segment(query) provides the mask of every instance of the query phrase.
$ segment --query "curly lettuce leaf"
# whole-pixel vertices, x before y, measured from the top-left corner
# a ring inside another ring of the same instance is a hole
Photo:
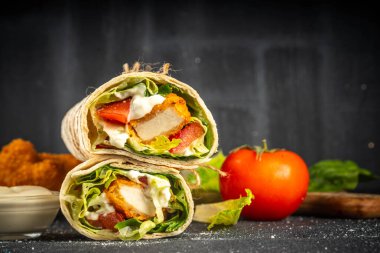
[[[310,192],[335,192],[347,190],[354,190],[357,186],[361,178],[362,179],[374,179],[378,177],[373,174],[368,170],[361,168],[354,162],[349,160],[345,161],[337,160],[324,160],[315,164],[309,168],[310,176],[310,182],[308,190]]]
[[[147,93],[147,95],[151,96],[157,94],[158,90],[158,86],[157,85],[153,80],[146,78],[145,77],[145,81],[148,95]]]
[[[114,227],[119,231],[119,235],[121,239],[126,240],[136,240],[140,239],[152,229],[157,225],[153,222],[154,221],[149,220],[142,222],[134,218],[117,223]]]
[[[210,223],[208,227],[208,231],[216,225],[232,225],[236,224],[240,216],[243,207],[251,204],[251,200],[255,198],[252,193],[249,189],[246,189],[247,197],[240,197],[239,199],[229,200],[221,202],[216,203],[208,204],[197,205],[196,208],[193,220],[200,222],[206,223]]]
[[[132,78],[128,78],[122,82],[117,86],[107,91],[106,91],[94,101],[92,105],[96,106],[99,105],[107,103],[115,102],[120,100],[121,99],[114,94],[120,92],[121,92],[132,88],[140,83],[145,85],[147,79],[143,78],[136,78],[130,77]]]

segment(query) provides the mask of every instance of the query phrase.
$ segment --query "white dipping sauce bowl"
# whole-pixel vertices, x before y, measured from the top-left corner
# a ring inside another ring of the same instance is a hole
[[[55,192],[39,186],[22,186],[8,187],[0,186],[0,240],[10,240],[34,238],[40,236],[53,222],[59,210],[59,192]]]

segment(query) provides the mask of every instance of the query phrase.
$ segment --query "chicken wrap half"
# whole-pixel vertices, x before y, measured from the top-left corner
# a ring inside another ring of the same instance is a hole
[[[60,202],[62,212],[72,227],[85,236],[95,240],[127,240],[150,239],[174,236],[183,232],[191,222],[193,215],[193,202],[190,190],[183,178],[176,169],[137,162],[131,163],[125,158],[114,156],[104,156],[91,159],[79,165],[67,174],[60,192]]]
[[[178,169],[196,168],[198,164],[206,162],[216,152],[218,144],[218,136],[215,122],[210,112],[196,91],[189,86],[167,75],[167,70],[158,73],[143,71],[126,72],[102,85],[71,109],[64,118],[62,124],[62,137],[67,147],[74,156],[83,161],[94,155],[101,154],[113,154],[126,156],[144,162],[161,165],[169,165]],[[167,69],[169,65],[164,65],[163,69]]]

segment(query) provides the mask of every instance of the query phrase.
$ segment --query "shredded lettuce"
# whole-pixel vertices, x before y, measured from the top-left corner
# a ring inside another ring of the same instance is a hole
[[[246,189],[247,197],[240,197],[239,199],[229,200],[221,202],[216,203],[208,204],[197,205],[196,208],[193,220],[198,222],[209,223],[208,230],[212,229],[216,225],[232,225],[236,224],[240,216],[243,207],[251,204],[251,201],[254,197],[252,193],[249,189]]]
[[[113,231],[97,228],[88,223],[85,217],[88,211],[93,211],[97,208],[102,208],[102,204],[98,200],[104,189],[108,188],[110,184],[120,176],[128,176],[129,170],[120,169],[109,165],[105,165],[89,174],[74,179],[74,183],[70,187],[68,192],[64,197],[74,221],[87,230],[97,234],[111,235],[115,235]],[[171,198],[169,202],[169,206],[166,208],[167,216],[165,220],[161,210],[161,215],[145,221],[139,221],[135,219],[130,219],[117,223],[115,227],[118,231],[116,235],[123,240],[133,240],[142,238],[145,234],[159,232],[167,233],[172,232],[182,226],[188,217],[189,209],[184,190],[181,186],[179,181],[175,176],[168,174],[156,174],[148,173],[154,176],[166,180],[170,183]],[[153,179],[150,186],[158,193],[160,193],[161,186]],[[151,200],[160,202],[157,193]]]

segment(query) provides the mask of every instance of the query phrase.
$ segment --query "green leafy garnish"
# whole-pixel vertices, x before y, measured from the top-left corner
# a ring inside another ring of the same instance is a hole
[[[172,89],[170,84],[164,84],[166,85],[161,85],[158,89],[158,94],[163,96],[167,96],[168,94],[172,93]]]
[[[249,189],[245,189],[247,196],[245,197],[240,197],[239,199],[229,200],[221,202],[216,203],[208,204],[197,205],[196,208],[193,220],[200,222],[206,223],[210,223],[208,227],[208,231],[216,225],[233,225],[237,223],[240,216],[242,210],[244,206],[250,205],[252,200],[254,197],[252,193]]]
[[[181,139],[174,139],[170,140],[165,136],[162,135],[160,136],[155,137],[155,140],[150,143],[150,146],[156,150],[158,152],[162,152],[167,151],[178,146],[181,142]]]
[[[114,228],[118,230],[120,235],[120,238],[124,240],[136,240],[140,239],[152,229],[157,225],[153,222],[154,221],[148,220],[143,222],[133,218],[127,220],[117,223]]]
[[[199,189],[201,189],[205,191],[212,191],[219,192],[219,175],[218,171],[213,170],[209,168],[200,166],[196,170],[196,171],[200,177],[201,183]],[[208,165],[216,169],[220,169],[221,168],[223,163],[226,158],[222,151],[220,152],[210,160],[207,164]],[[195,184],[196,183],[196,179],[194,175],[195,174],[189,174],[187,178],[186,177],[187,181],[191,184]]]
[[[139,228],[139,226],[140,226],[142,222],[134,218],[130,218],[132,219],[125,220],[116,224],[114,227],[115,228],[119,230],[127,226],[133,228],[131,227]]]
[[[337,160],[324,160],[315,164],[309,168],[310,176],[310,182],[308,190],[310,192],[335,192],[347,190],[354,190],[357,186],[360,179],[373,179],[378,178],[373,174],[369,170],[361,168],[354,162],[349,160],[345,161]]]

